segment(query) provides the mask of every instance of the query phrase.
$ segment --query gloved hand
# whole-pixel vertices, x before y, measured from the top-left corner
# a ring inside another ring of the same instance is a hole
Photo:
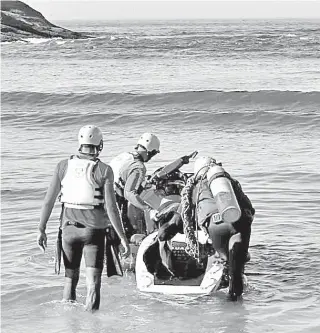
[[[128,258],[131,252],[131,251],[128,240],[126,239],[128,238],[122,238],[121,241],[121,245],[123,246],[124,250],[121,255],[122,255],[123,258]]]
[[[190,159],[190,156],[184,156],[180,159],[182,159],[183,164],[188,164]]]
[[[45,232],[43,231],[39,231],[37,238],[37,244],[40,249],[44,252],[45,252],[45,248],[47,247],[47,237]]]

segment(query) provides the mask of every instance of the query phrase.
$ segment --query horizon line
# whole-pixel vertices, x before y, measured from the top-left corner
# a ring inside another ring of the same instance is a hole
[[[58,19],[50,19],[56,21],[88,21],[92,22],[97,21],[177,21],[175,20],[184,21],[196,21],[200,20],[205,21],[213,21],[213,20],[217,21],[226,20],[230,21],[241,20],[293,20],[297,19],[314,20],[320,20],[320,16],[316,17],[297,16],[295,17],[241,17],[237,18],[231,17],[207,18],[178,18],[180,17],[174,18],[100,18],[94,19],[78,18],[74,18],[64,19],[66,18]]]

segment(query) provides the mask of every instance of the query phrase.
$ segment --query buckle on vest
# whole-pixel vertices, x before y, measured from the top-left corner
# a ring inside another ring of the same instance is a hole
[[[221,222],[222,220],[221,214],[220,213],[216,213],[211,216],[211,220],[216,223],[217,222]]]

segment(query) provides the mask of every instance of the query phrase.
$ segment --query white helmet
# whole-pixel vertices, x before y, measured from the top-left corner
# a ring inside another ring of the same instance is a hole
[[[137,145],[139,145],[143,147],[148,151],[146,152],[154,152],[159,153],[160,143],[160,141],[156,135],[149,133],[146,133],[142,134],[137,143]]]
[[[103,142],[103,136],[101,131],[97,126],[93,125],[86,125],[81,128],[78,135],[79,147],[83,145],[101,146],[100,147],[102,148],[99,150],[102,150]]]
[[[194,173],[196,176],[200,176],[206,173],[211,165],[216,164],[216,160],[211,157],[207,156],[201,156],[196,159],[194,163]]]

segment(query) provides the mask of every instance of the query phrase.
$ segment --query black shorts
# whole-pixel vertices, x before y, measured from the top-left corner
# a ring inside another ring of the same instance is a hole
[[[82,254],[84,254],[85,263],[86,267],[90,267],[103,269],[105,241],[105,229],[95,229],[87,227],[81,225],[77,226],[73,225],[66,225],[62,230],[62,248],[64,263],[66,270],[74,270],[80,268]]]

